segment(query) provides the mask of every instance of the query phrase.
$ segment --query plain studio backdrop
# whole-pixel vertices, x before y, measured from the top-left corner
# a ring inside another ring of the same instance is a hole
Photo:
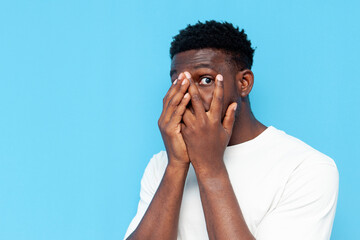
[[[256,50],[254,60],[255,83],[250,98],[255,116],[267,126],[272,125],[302,140],[335,160],[340,174],[340,190],[332,240],[360,239],[359,217],[360,213],[359,173],[360,163],[359,125],[360,57],[360,1],[289,1],[285,0],[261,1],[103,1],[14,1],[0,2],[0,240],[122,239],[129,224],[136,212],[142,174],[150,158],[164,148],[157,124],[162,108],[162,99],[170,85],[170,67],[169,48],[172,37],[188,24],[211,19],[228,21],[245,29]]]

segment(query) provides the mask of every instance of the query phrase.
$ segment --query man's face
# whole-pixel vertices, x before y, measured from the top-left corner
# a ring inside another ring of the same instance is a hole
[[[224,53],[222,51],[209,48],[206,49],[190,50],[176,54],[173,58],[171,64],[171,69],[170,73],[172,82],[177,78],[180,73],[187,71],[191,74],[192,78],[198,89],[202,99],[205,110],[209,111],[215,87],[215,78],[217,74],[221,74],[224,79],[224,101],[222,114],[222,118],[224,118],[227,107],[233,102],[237,101],[239,96],[237,90],[235,79],[236,73],[234,69],[227,60],[228,56]],[[191,108],[190,103],[189,106]]]

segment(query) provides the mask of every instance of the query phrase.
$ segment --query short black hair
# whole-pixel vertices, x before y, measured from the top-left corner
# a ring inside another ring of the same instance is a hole
[[[178,53],[190,50],[208,48],[212,48],[224,51],[227,55],[228,53],[231,59],[239,70],[244,68],[251,69],[253,62],[254,49],[251,46],[251,42],[247,38],[247,34],[245,34],[244,29],[239,30],[239,27],[234,27],[233,24],[226,22],[219,22],[212,20],[211,21],[199,22],[193,25],[188,24],[186,28],[179,31],[179,34],[173,37],[173,41],[171,42],[170,53],[171,59]]]

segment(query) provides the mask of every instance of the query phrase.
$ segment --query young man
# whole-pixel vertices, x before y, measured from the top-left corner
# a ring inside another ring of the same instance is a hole
[[[286,240],[329,239],[335,214],[338,190],[338,171],[333,160],[297,139],[288,135],[272,126],[266,127],[255,118],[251,111],[249,100],[249,94],[253,86],[254,76],[251,70],[254,52],[244,30],[240,31],[231,24],[209,21],[189,26],[174,37],[170,51],[172,61],[170,74],[173,83],[163,100],[163,111],[158,122],[166,150],[154,155],[147,166],[141,182],[140,200],[137,213],[127,231],[125,238],[130,239],[267,239]]]

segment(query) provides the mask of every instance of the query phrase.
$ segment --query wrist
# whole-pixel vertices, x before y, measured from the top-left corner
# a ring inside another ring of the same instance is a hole
[[[184,167],[181,167],[172,165],[168,165],[166,168],[164,176],[164,180],[165,179],[174,186],[175,186],[181,183],[182,184],[184,184],[185,183],[188,172],[188,168]]]
[[[183,171],[187,172],[189,168],[190,164],[190,162],[185,162],[175,161],[170,159],[169,163],[168,164],[166,169],[168,170],[166,171],[176,172]]]
[[[229,176],[227,171],[225,167],[224,169],[219,169],[215,172],[204,172],[198,173],[196,174],[198,183],[200,188],[203,189],[208,189],[206,190],[214,193],[221,192],[230,182]]]
[[[195,164],[193,164],[193,165],[196,175],[198,179],[210,179],[221,178],[226,175],[228,175],[225,164],[222,158],[221,159],[213,160],[206,161],[203,165]]]

